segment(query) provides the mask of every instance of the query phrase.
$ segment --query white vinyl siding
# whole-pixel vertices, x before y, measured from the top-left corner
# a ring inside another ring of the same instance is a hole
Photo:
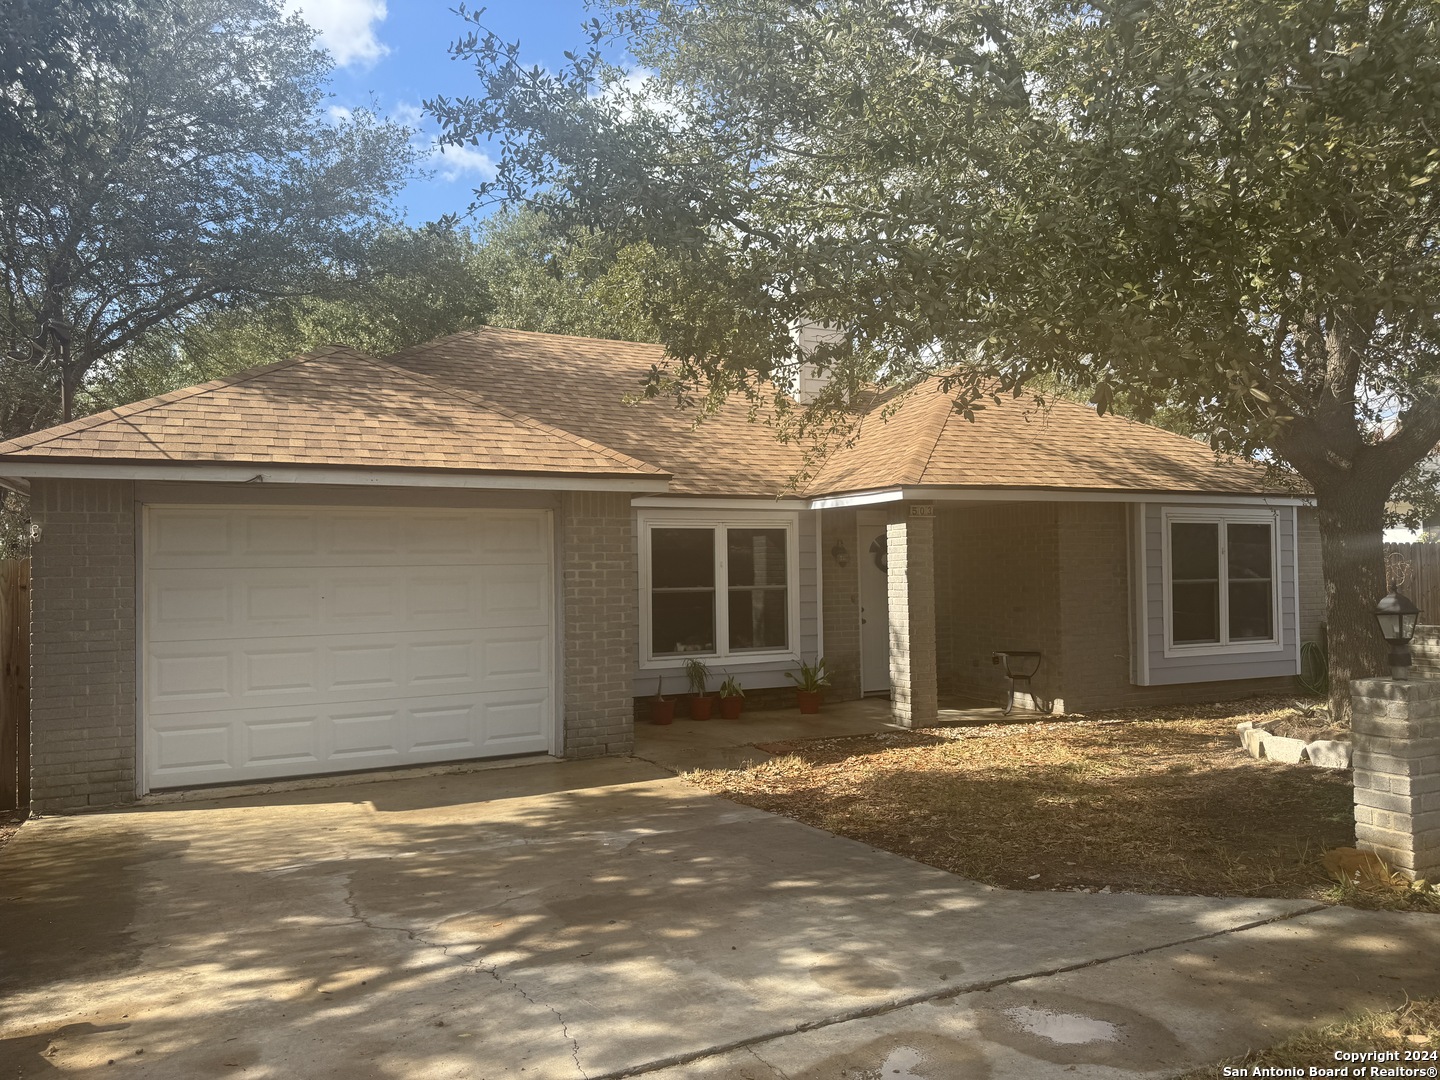
[[[1299,614],[1297,588],[1295,506],[1280,506],[1272,508],[1138,504],[1132,511],[1135,516],[1134,588],[1136,640],[1135,682],[1143,686],[1290,676],[1297,671]],[[1209,522],[1224,530],[1226,523],[1269,523],[1274,540],[1273,570],[1268,584],[1273,596],[1273,633],[1267,640],[1231,640],[1226,592],[1230,586],[1224,559],[1217,559],[1217,641],[1187,643],[1174,640],[1173,580],[1169,573],[1168,529],[1173,521]]]

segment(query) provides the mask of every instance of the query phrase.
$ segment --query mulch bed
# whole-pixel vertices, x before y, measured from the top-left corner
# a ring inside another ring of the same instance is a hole
[[[1334,886],[1318,863],[1324,850],[1354,844],[1350,773],[1249,759],[1239,747],[1234,725],[1243,720],[1286,716],[1294,699],[1268,698],[1211,706],[1119,711],[1076,719],[902,732],[789,744],[789,753],[742,771],[702,771],[686,777],[718,793],[976,880],[1013,889],[1105,889],[1155,893],[1334,899]]]
[[[0,811],[0,850],[1,852],[18,831],[24,819],[24,815],[17,811],[12,812]]]

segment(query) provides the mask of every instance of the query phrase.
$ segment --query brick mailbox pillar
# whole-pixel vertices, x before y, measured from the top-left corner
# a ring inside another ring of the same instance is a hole
[[[1357,846],[1380,856],[1394,869],[1408,877],[1433,881],[1440,876],[1440,679],[1421,678],[1412,680],[1370,679],[1352,681],[1354,793]]]

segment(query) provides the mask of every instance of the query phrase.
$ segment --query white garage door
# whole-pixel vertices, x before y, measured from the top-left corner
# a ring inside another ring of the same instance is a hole
[[[143,742],[148,788],[159,788],[303,775],[549,750],[553,716],[552,567],[549,516],[541,511],[150,507],[146,513],[143,580]]]

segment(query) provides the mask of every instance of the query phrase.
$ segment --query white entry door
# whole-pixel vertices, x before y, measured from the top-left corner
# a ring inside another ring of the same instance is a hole
[[[143,755],[148,789],[305,775],[544,751],[551,748],[554,715],[553,574],[550,519],[546,511],[357,508],[153,507],[146,509],[143,545]]]
[[[859,562],[859,591],[861,611],[861,687],[864,694],[888,693],[891,688],[889,661],[888,582],[886,550],[887,536],[883,518],[868,522],[865,515],[860,515],[857,534],[857,554]]]

